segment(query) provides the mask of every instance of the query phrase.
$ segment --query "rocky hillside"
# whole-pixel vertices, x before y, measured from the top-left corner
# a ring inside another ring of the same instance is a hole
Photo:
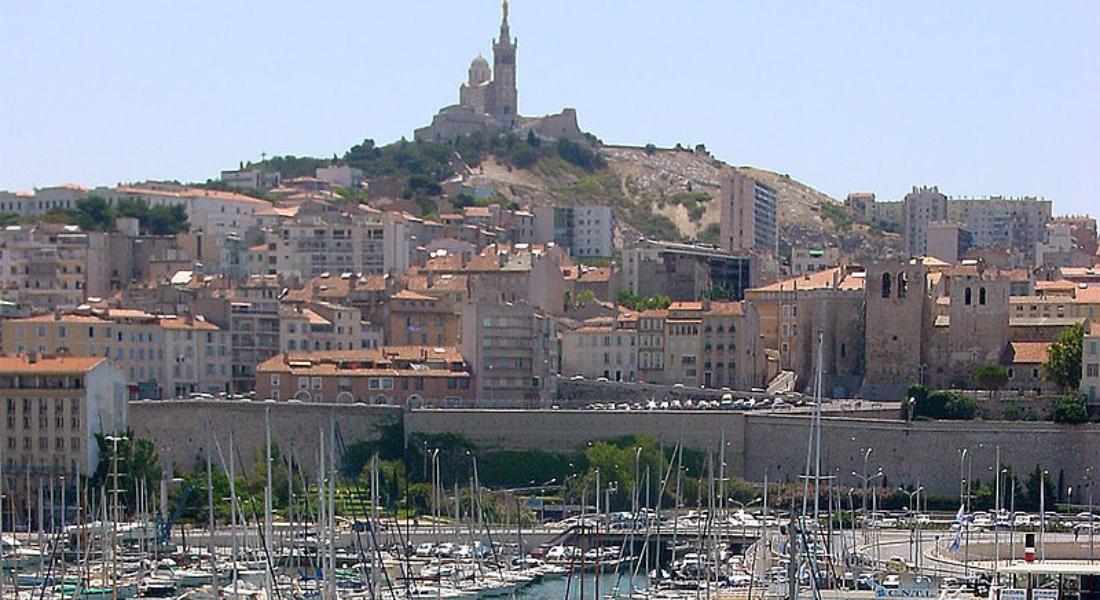
[[[599,151],[607,166],[588,172],[556,158],[544,159],[527,169],[515,168],[489,157],[468,173],[472,183],[494,188],[509,201],[514,200],[523,205],[538,205],[554,203],[606,203],[614,206],[625,235],[639,234],[653,237],[695,239],[716,243],[718,238],[720,180],[725,172],[737,170],[778,190],[781,245],[784,249],[794,246],[837,245],[850,259],[859,260],[901,253],[901,236],[851,221],[838,201],[784,174],[753,167],[735,167],[716,159],[704,150],[602,146]]]

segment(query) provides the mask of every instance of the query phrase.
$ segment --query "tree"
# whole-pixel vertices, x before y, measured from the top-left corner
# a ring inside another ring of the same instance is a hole
[[[1026,481],[1025,510],[1037,511],[1041,505],[1040,488],[1045,488],[1043,494],[1046,503],[1048,507],[1053,507],[1056,497],[1056,490],[1055,483],[1051,475],[1036,465],[1035,469],[1029,474]]]
[[[127,507],[133,508],[137,506],[137,497],[138,487],[143,480],[147,489],[156,489],[162,476],[162,471],[154,444],[151,440],[143,438],[135,438],[133,431],[128,429],[121,436],[117,443],[119,483],[123,497],[122,502]],[[112,477],[115,443],[102,434],[94,434],[99,452],[99,461],[89,483],[94,489],[105,484],[110,489],[113,485]]]
[[[992,391],[996,391],[1004,387],[1008,381],[1008,372],[1003,366],[995,364],[989,364],[978,367],[973,373],[971,379],[974,386],[978,389]]]
[[[1057,423],[1077,424],[1087,422],[1089,418],[1085,399],[1080,393],[1060,398],[1056,403],[1053,412],[1053,420]]]
[[[1084,327],[1083,323],[1078,323],[1066,328],[1055,342],[1051,344],[1047,351],[1048,360],[1043,365],[1044,378],[1057,385],[1062,391],[1075,390],[1079,387],[1081,375]]]
[[[75,200],[77,223],[84,231],[104,231],[112,229],[115,219],[115,213],[107,201],[100,197],[94,196]]]

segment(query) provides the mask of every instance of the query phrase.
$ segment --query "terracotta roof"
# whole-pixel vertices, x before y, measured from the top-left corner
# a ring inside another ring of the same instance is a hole
[[[612,269],[609,267],[601,267],[597,268],[593,268],[583,271],[578,278],[580,282],[605,282],[609,281],[612,275]]]
[[[1013,358],[1012,362],[1015,364],[1040,364],[1046,362],[1047,358],[1047,350],[1051,344],[1043,342],[1011,342],[1011,346],[1013,354]]]
[[[1017,268],[1016,269],[1012,269],[1006,272],[1010,280],[1016,282],[1028,281],[1031,275],[1029,269]]]
[[[713,301],[710,306],[710,310],[703,314],[735,315],[740,315],[744,313],[743,308],[743,304],[740,302],[731,302]]]
[[[671,303],[668,309],[669,312],[676,311],[702,311],[702,303],[694,301],[690,302],[677,301]]]
[[[391,298],[401,300],[410,300],[435,301],[439,299],[434,296],[426,295],[405,289],[393,295]]]
[[[647,309],[640,314],[641,317],[648,318],[667,318],[668,314],[668,309]]]
[[[90,315],[62,314],[59,319],[55,319],[54,314],[42,314],[18,319],[12,319],[13,322],[20,323],[38,323],[51,322],[74,323],[106,323],[107,321],[96,316]]]
[[[189,321],[184,317],[173,317],[169,316],[161,317],[159,321],[161,327],[168,329],[188,329],[207,330],[216,331],[221,329],[218,326],[205,320],[200,314]]]
[[[408,275],[406,279],[408,289],[417,292],[437,293],[442,292],[466,292],[468,288],[468,277],[464,275],[447,274],[437,275],[433,277],[431,287],[428,286],[428,276],[419,274]]]
[[[762,287],[754,288],[749,291],[770,292],[780,292],[800,290],[823,289],[832,289],[835,276],[841,272],[842,267],[835,267],[804,275],[779,281]],[[848,273],[839,283],[837,287],[842,290],[859,290],[864,288],[864,277]]]
[[[1035,285],[1037,291],[1071,291],[1076,289],[1077,285],[1071,281],[1063,279],[1064,280],[1050,281],[1037,281]]]
[[[93,357],[65,356],[46,358],[39,357],[35,362],[31,363],[26,355],[21,354],[13,356],[0,356],[0,374],[23,374],[27,373],[42,374],[56,374],[60,375],[85,373],[100,363],[106,361],[106,357]]]

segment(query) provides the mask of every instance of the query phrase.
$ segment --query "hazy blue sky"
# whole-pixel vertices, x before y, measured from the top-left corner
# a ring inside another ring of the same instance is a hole
[[[530,116],[575,106],[582,127],[608,142],[664,145],[704,143],[720,159],[785,172],[840,199],[850,190],[873,190],[882,198],[899,198],[914,184],[938,184],[948,195],[1040,195],[1054,199],[1056,214],[1100,210],[1100,2],[826,2],[512,1],[510,21],[518,46],[519,107]],[[479,51],[491,58],[490,40],[497,34],[501,5],[494,1],[292,2],[35,2],[4,2],[0,12],[0,189],[23,189],[70,181],[92,186],[151,178],[202,181],[261,153],[331,156],[370,136],[382,144],[411,134],[441,107],[454,102],[470,61]]]

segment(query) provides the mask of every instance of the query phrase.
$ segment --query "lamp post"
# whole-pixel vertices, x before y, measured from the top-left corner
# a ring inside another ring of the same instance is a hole
[[[916,567],[917,575],[920,571],[920,528],[919,523],[920,507],[919,503],[920,499],[920,493],[924,490],[923,486],[919,486],[916,490],[910,492],[902,488],[898,488],[909,497],[909,507],[913,522],[913,526],[910,541],[910,556],[913,560]],[[914,511],[914,498],[916,498],[916,506]],[[914,555],[914,544],[916,552]]]
[[[745,509],[754,505],[762,501],[762,497],[758,497],[747,503],[736,500],[730,497],[728,501],[738,505],[742,514],[741,513],[742,532],[741,541],[743,561],[747,558],[747,547],[745,543],[747,532],[746,519],[743,517],[747,516]]]
[[[867,534],[866,526],[867,516],[867,500],[868,484],[867,469],[868,459],[873,449],[872,447],[868,447],[864,450],[860,450],[863,454],[863,469],[862,473],[863,483],[862,508],[864,541],[866,544]]]

